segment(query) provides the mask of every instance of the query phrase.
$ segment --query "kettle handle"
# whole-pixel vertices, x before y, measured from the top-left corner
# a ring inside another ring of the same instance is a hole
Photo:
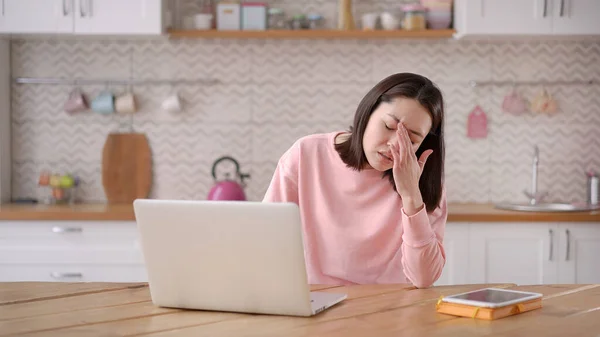
[[[233,162],[235,166],[235,170],[236,174],[241,178],[242,184],[245,178],[249,178],[251,176],[248,174],[242,174],[239,169],[240,169],[239,163],[232,157],[228,156],[223,156],[216,160],[213,165],[211,171],[213,179],[216,180],[216,168],[219,163],[226,160]]]

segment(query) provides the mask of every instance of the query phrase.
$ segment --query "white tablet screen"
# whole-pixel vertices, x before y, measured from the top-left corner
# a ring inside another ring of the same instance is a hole
[[[464,294],[451,296],[453,298],[475,301],[493,303],[501,303],[505,302],[524,298],[533,296],[530,294],[517,293],[508,291],[502,291],[490,289],[485,289]]]

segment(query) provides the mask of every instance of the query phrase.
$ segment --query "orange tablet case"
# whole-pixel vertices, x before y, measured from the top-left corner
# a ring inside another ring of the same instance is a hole
[[[436,311],[440,313],[458,316],[488,320],[494,320],[506,317],[541,308],[542,306],[542,298],[532,300],[520,303],[497,308],[489,308],[473,306],[444,302],[443,302],[441,296],[436,305]]]

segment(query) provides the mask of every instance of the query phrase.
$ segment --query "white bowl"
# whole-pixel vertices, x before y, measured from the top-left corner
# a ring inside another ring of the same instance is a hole
[[[452,19],[452,13],[449,11],[433,11],[429,10],[426,15],[426,21],[429,28],[434,29],[446,29],[450,27]]]

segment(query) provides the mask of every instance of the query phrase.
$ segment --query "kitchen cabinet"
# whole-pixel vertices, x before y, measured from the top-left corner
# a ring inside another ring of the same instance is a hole
[[[468,278],[469,272],[468,268],[469,250],[469,223],[453,223],[446,227],[443,243],[446,256],[446,263],[439,279],[435,282],[435,286],[443,285],[464,284],[468,283]]]
[[[79,282],[85,281],[120,282],[147,282],[146,272],[135,221],[0,221],[0,281],[56,281]]]
[[[76,10],[74,18],[74,32],[77,34],[151,34],[160,35],[163,31],[163,0],[75,0],[75,4]]]
[[[73,30],[73,0],[3,0],[0,4],[1,8],[0,27],[0,32],[5,33],[71,33]]]
[[[597,18],[600,13],[600,1],[596,0],[554,0],[555,6],[553,12],[553,27],[552,31],[554,35],[572,35],[570,34],[596,35],[600,34],[600,20]]]
[[[480,34],[546,34],[551,31],[552,19],[547,7],[547,0],[456,0],[455,7],[455,21],[459,33]]]
[[[600,255],[600,223],[562,223],[558,225],[558,254],[557,259],[559,267],[558,279],[558,283],[575,283],[579,284],[594,283],[600,283],[600,262],[597,260]]]
[[[0,40],[0,203],[9,203],[11,196],[11,144],[10,91],[10,43],[6,40]]]
[[[519,284],[544,284],[571,283],[575,284],[600,283],[600,268],[595,260],[600,254],[600,223],[511,223],[469,223],[468,228],[468,242],[465,255],[468,256],[466,266],[460,266],[468,271],[467,283],[500,283],[507,282]],[[450,274],[458,272],[456,270],[449,270]],[[447,267],[453,269],[453,263]],[[454,224],[447,224],[450,229]]]
[[[545,284],[556,283],[557,278],[559,251],[556,238],[558,234],[557,226],[553,224],[539,223],[475,223],[470,225],[469,234],[469,283],[487,283]]]
[[[76,34],[88,35],[93,34],[132,34],[159,35],[163,33],[163,10],[164,0],[130,0],[126,1],[116,0],[3,0],[0,4],[2,8],[2,15],[0,19],[0,32],[15,34],[25,33]]]
[[[551,36],[558,35],[600,35],[600,22],[596,16],[600,11],[600,1],[594,0],[456,0],[454,10],[454,21],[458,36],[479,35],[547,35]]]
[[[445,227],[444,246],[446,253],[446,264],[440,277],[434,285],[446,285],[484,283],[550,284],[562,283],[577,284],[600,283],[600,269],[596,260],[600,253],[600,223],[482,222],[465,223],[451,222]],[[131,282],[147,282],[146,270],[135,221],[5,221],[0,221],[0,281]]]

